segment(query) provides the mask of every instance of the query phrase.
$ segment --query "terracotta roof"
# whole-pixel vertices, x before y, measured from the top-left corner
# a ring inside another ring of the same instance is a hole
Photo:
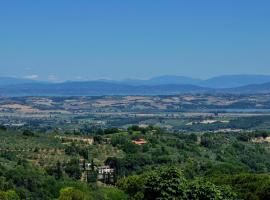
[[[145,144],[148,142],[146,140],[142,139],[135,139],[137,140],[133,140],[132,142],[137,145],[140,145]]]

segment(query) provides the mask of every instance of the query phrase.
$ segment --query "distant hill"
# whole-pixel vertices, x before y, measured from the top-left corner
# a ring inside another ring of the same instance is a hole
[[[228,88],[239,87],[247,85],[257,84],[261,84],[265,83],[270,82],[270,76],[268,75],[225,75],[223,76],[214,77],[206,80],[204,80],[195,85],[198,85],[202,87],[219,88]]]
[[[172,84],[168,85],[162,85],[134,86],[121,84],[100,82],[98,81],[92,81],[88,82],[70,82],[49,84],[41,83],[34,83],[14,85],[0,87],[0,95],[5,96],[68,96],[77,96],[84,95],[88,96],[109,95],[164,95],[184,93],[200,92],[209,91],[207,89],[192,85],[176,85]]]
[[[185,85],[189,84],[190,85],[194,85],[200,82],[202,80],[193,78],[182,76],[176,76],[170,75],[166,75],[164,76],[160,76],[145,80],[135,79],[128,79],[118,82],[119,83],[131,85],[162,85],[173,84],[180,85],[184,84]]]
[[[270,93],[270,80],[268,81],[269,76],[257,75],[233,75],[231,76],[222,76],[206,80],[192,79],[184,77],[170,76],[157,77],[147,80],[135,80],[113,81],[104,80],[96,81],[77,82],[51,83],[38,82],[24,79],[4,78],[0,78],[0,96],[88,96],[111,95],[168,95],[186,93],[243,93]]]
[[[270,82],[270,76],[268,75],[227,75],[219,76],[204,80],[200,79],[190,78],[191,77],[179,76],[167,75],[165,76],[160,76],[145,80],[135,79],[128,79],[120,81],[101,80],[101,81],[106,82],[116,83],[130,85],[137,85],[135,86],[144,85],[166,85],[170,84],[183,85],[183,84],[201,86],[199,87],[216,88],[231,88],[254,84],[262,84],[268,82]]]
[[[223,89],[224,92],[239,93],[270,93],[270,82],[267,83],[259,84],[245,85],[247,86],[245,86],[233,88],[227,89]]]

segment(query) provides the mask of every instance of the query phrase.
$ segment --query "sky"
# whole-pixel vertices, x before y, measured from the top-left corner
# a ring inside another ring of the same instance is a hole
[[[0,0],[0,76],[22,77],[31,79],[57,81],[66,80],[90,80],[103,78],[112,79],[138,78],[142,79],[162,75],[173,75],[188,76],[198,78],[207,78],[219,75],[230,74],[270,74],[270,0],[148,0],[22,0]]]

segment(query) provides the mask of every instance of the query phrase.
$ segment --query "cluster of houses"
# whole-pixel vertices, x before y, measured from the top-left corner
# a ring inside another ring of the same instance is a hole
[[[100,166],[96,166],[93,162],[87,162],[83,159],[81,159],[79,163],[80,163],[80,168],[82,172],[82,179],[80,180],[88,182],[93,176],[92,176],[94,173],[94,180],[102,182],[108,184],[115,183],[116,177],[115,169],[110,167],[109,165]],[[87,138],[73,137],[58,136],[59,139],[63,142],[83,142],[89,144],[93,144],[93,140],[91,138]],[[145,139],[139,138],[131,141],[133,143],[137,145],[143,145],[148,143]],[[111,143],[110,138],[103,138],[103,143]]]
[[[115,169],[114,169],[107,165],[101,166],[93,166],[92,167],[93,163],[82,163],[81,161],[80,166],[81,170],[85,172],[87,175],[90,172],[95,172],[97,176],[96,177],[97,180],[102,182],[105,183],[113,183],[115,180]],[[86,175],[85,180],[85,181],[89,181],[86,179],[88,178]]]

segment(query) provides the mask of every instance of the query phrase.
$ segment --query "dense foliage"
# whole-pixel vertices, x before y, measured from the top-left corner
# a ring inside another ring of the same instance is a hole
[[[220,200],[236,200],[237,198],[235,193],[228,187],[223,187],[217,186],[207,181],[201,180],[197,180],[191,181],[186,179],[182,173],[176,168],[163,168],[139,175],[134,175],[119,181],[118,186],[129,194],[131,199],[142,200],[151,200],[160,199],[165,200],[169,199],[186,200],[201,200],[205,199]]]
[[[218,133],[208,132],[190,132],[186,133],[178,132],[167,132],[159,128],[151,126],[144,128],[137,126],[132,126],[125,130],[114,128],[106,130],[98,129],[92,133],[85,135],[79,132],[61,134],[56,132],[45,134],[27,130],[12,130],[2,127],[0,131],[0,199],[26,199],[93,200],[111,200],[141,199],[150,200],[154,199],[205,200],[209,199],[218,200],[224,199],[231,200],[241,199],[246,200],[270,199],[269,187],[270,183],[270,146],[268,140],[270,135],[269,131],[257,131],[233,133],[229,132]],[[102,165],[107,165],[114,169],[113,181],[107,185],[97,181],[97,172],[93,168]],[[86,163],[91,164],[92,173],[84,173]],[[143,141],[139,144],[135,141]],[[93,138],[93,143],[89,139]],[[89,178],[86,182],[85,177]]]

